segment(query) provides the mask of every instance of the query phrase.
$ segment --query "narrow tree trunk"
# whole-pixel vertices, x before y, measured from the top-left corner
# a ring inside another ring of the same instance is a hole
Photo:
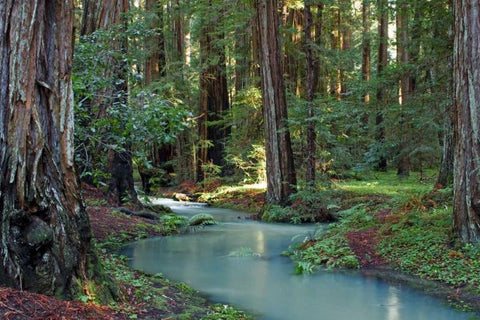
[[[381,78],[388,63],[388,2],[385,0],[377,0],[378,19],[379,19],[378,29],[379,43],[378,54],[377,75],[381,80]],[[375,121],[376,127],[376,141],[382,150],[385,142],[385,132],[383,111],[377,112]],[[380,84],[376,94],[377,102],[381,109],[386,103],[386,89],[383,84]],[[382,171],[387,171],[387,160],[385,156],[381,154],[377,166],[377,170]]]
[[[312,32],[313,20],[309,0],[305,0],[304,16],[305,24],[305,41],[306,67],[306,85],[307,115],[307,157],[306,180],[307,186],[315,186],[315,164],[316,140],[315,123],[314,118],[315,114],[313,100],[314,102],[315,92],[318,86],[318,67],[315,69],[314,55],[313,50],[314,42],[312,38]]]
[[[301,31],[303,23],[301,13],[301,11],[297,9],[288,9],[285,4],[284,9],[287,13],[284,28],[290,30],[290,36],[286,39],[285,50],[285,56],[284,71],[286,82],[286,86],[291,93],[300,96],[301,92],[301,80],[299,70],[298,47],[301,46],[301,35],[296,31]]]
[[[400,140],[399,147],[399,160],[397,163],[397,175],[402,176],[408,176],[410,172],[410,162],[408,140],[408,136],[409,126],[407,117],[405,115],[407,106],[406,104],[410,98],[412,93],[412,89],[410,86],[410,77],[408,72],[403,72],[400,79],[399,102],[401,106],[401,111],[398,136]],[[397,14],[396,18],[397,26],[397,59],[400,65],[406,67],[410,61],[409,50],[409,37],[408,26],[409,18],[407,4],[404,0],[397,0]]]
[[[296,181],[290,137],[287,122],[287,112],[285,90],[282,71],[282,64],[279,34],[278,4],[276,0],[256,0],[258,19],[259,41],[261,68],[261,78],[266,139],[267,188],[266,203],[277,203],[283,205],[288,203],[288,198],[295,190]]]
[[[455,158],[454,163],[454,201],[453,206],[454,214],[454,231],[462,241],[476,243],[480,242],[480,112],[480,79],[477,75],[480,71],[480,60],[476,57],[480,57],[480,35],[479,12],[480,4],[479,0],[454,0],[455,31],[454,52],[454,83],[455,87],[454,124]]]
[[[454,143],[453,139],[454,125],[454,104],[453,91],[454,87],[453,78],[453,71],[449,78],[449,81],[446,81],[444,85],[440,86],[438,93],[447,94],[450,101],[446,106],[444,112],[444,132],[443,130],[442,156],[439,173],[435,185],[436,188],[441,188],[453,185],[454,155]],[[450,70],[453,70],[453,49],[452,54],[448,59],[448,66]],[[434,36],[439,36],[440,32],[437,24],[434,30]],[[431,73],[435,75],[437,74],[436,70],[439,66],[435,65]],[[450,29],[452,35],[453,33],[453,24]]]
[[[340,33],[341,50],[344,56],[352,49],[352,11],[352,5],[350,0],[341,0],[341,9],[339,13],[340,17],[339,25]],[[347,74],[354,69],[354,64],[352,59],[344,59],[343,64],[339,67],[340,81],[340,86],[339,90],[342,97],[346,94],[348,89],[347,84],[348,79]]]
[[[448,105],[445,109],[444,122],[443,147],[442,158],[438,177],[435,186],[440,188],[450,186],[453,182],[454,155],[453,126],[453,111],[452,105]]]
[[[73,2],[55,0],[47,1],[4,1],[0,6],[0,163],[2,170],[0,175],[1,253],[0,284],[61,297],[70,297],[76,286],[82,283],[86,273],[91,234],[88,217],[84,209],[74,168],[73,147],[73,96],[71,79],[73,22]]]
[[[362,42],[362,68],[361,66],[362,79],[365,83],[366,87],[370,81],[371,77],[371,32],[370,9],[370,0],[363,0],[362,7],[362,25],[363,29]],[[366,111],[362,117],[362,125],[366,128],[368,127],[369,119],[369,115]],[[367,89],[363,95],[363,102],[367,105],[370,101],[370,95]]]
[[[130,202],[135,205],[141,205],[139,201],[134,187],[132,155],[128,148],[124,151],[111,151],[109,156],[110,160],[109,167],[112,176],[109,185],[109,192],[117,198],[113,199],[119,204]]]
[[[326,69],[324,65],[320,63],[321,56],[317,54],[317,58],[314,61],[314,83],[317,83],[317,88],[315,88],[319,94],[324,96],[328,94],[327,89],[327,82],[325,74],[326,74]],[[323,33],[324,21],[324,14],[325,4],[321,3],[317,5],[317,13],[315,21],[315,44],[319,51],[320,50],[324,49]]]

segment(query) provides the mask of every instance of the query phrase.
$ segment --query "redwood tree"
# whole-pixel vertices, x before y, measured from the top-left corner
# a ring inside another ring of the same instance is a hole
[[[84,209],[74,168],[73,149],[73,95],[71,82],[73,30],[73,1],[45,0],[26,0],[22,1],[2,1],[0,9],[0,164],[2,169],[0,176],[0,224],[1,236],[0,251],[1,257],[0,284],[52,295],[68,297],[77,283],[85,276],[91,235],[88,217]]]
[[[256,2],[259,36],[259,42],[261,69],[261,79],[266,139],[266,160],[267,186],[266,203],[287,204],[289,195],[295,192],[296,179],[290,135],[287,124],[287,108],[281,55],[282,51],[280,47],[278,5],[277,0],[257,0]]]
[[[454,184],[454,230],[462,241],[475,243],[480,241],[480,79],[478,75],[480,71],[480,33],[479,14],[480,0],[454,0],[455,29],[454,52],[454,87],[455,91],[454,114],[454,141],[455,145]]]

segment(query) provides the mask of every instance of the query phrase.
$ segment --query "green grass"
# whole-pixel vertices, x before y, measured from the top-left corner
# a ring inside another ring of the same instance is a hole
[[[436,179],[435,171],[428,171],[422,175],[424,179],[421,181],[420,173],[413,173],[408,177],[398,177],[395,171],[389,171],[387,172],[380,172],[370,173],[360,180],[348,180],[336,182],[334,184],[334,188],[350,192],[356,195],[382,195],[397,198],[397,200],[407,199],[411,196],[425,193],[432,190],[435,177]]]

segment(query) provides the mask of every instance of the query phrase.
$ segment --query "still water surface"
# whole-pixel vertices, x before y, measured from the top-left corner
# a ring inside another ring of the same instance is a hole
[[[136,242],[128,246],[123,253],[131,258],[132,267],[151,273],[161,273],[171,279],[184,282],[208,295],[212,301],[235,305],[256,315],[258,319],[273,320],[313,319],[326,320],[456,320],[470,319],[472,315],[456,311],[436,299],[409,288],[391,284],[356,274],[323,271],[307,276],[298,276],[293,273],[293,262],[279,254],[292,243],[292,238],[303,239],[295,235],[312,233],[315,227],[264,223],[245,220],[246,213],[230,210],[210,208],[199,205],[184,205],[166,200],[162,200],[162,204],[170,205],[175,213],[188,216],[200,213],[210,213],[222,224],[208,227],[195,233],[149,239]],[[254,254],[245,257],[246,251]]]

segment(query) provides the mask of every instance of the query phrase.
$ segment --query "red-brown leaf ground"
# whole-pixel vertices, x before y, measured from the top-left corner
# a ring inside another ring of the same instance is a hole
[[[9,288],[0,288],[0,315],[1,319],[19,320],[52,320],[81,319],[90,320],[103,319],[107,320],[128,319],[126,315],[120,314],[108,307],[85,304],[79,302],[65,301],[59,300],[55,298],[29,292],[16,290]]]
[[[349,232],[344,236],[347,238],[350,247],[356,256],[362,268],[371,268],[380,266],[388,264],[388,261],[383,258],[376,252],[376,248],[378,244],[378,228],[371,228],[362,230]],[[376,213],[375,216],[382,221],[385,221],[386,215],[387,217],[390,212],[389,208]]]
[[[105,306],[100,306],[72,301],[64,301],[48,296],[7,288],[0,287],[0,319],[25,320],[63,320],[76,319],[89,320],[106,319],[104,320],[128,319],[128,316]],[[87,206],[87,212],[90,218],[91,226],[94,237],[98,242],[103,242],[115,233],[122,232],[133,236],[140,231],[142,225],[154,224],[154,222],[144,218],[113,213],[112,208],[104,202],[106,198],[101,190],[83,185],[84,196],[89,200],[86,202],[98,202],[98,205],[92,206]],[[130,301],[125,302],[131,307],[134,312],[141,314],[142,305],[138,305],[137,301],[132,296]],[[149,310],[149,319],[162,319],[161,315],[155,316],[155,310]],[[159,235],[151,228],[142,228],[152,235]],[[138,306],[139,310],[134,310],[135,306]]]

